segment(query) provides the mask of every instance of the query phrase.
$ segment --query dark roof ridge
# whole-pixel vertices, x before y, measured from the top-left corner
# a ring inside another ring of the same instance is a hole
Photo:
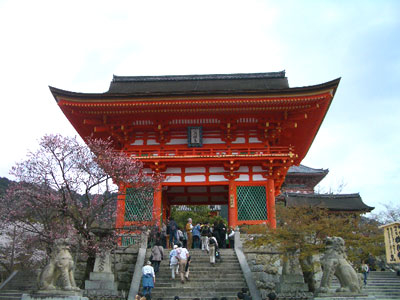
[[[296,193],[290,192],[285,192],[285,195],[292,197],[294,196],[307,197],[314,197],[318,198],[322,197],[333,198],[341,198],[352,197],[356,196],[357,197],[361,195],[358,193],[340,194],[319,194],[315,193],[311,194]]]
[[[329,169],[325,169],[321,168],[318,169],[309,167],[302,164],[300,164],[297,166],[294,165],[289,168],[288,173],[302,173],[300,174],[309,173],[329,173]]]
[[[236,79],[258,79],[267,78],[265,79],[274,78],[285,78],[285,70],[277,72],[251,73],[243,73],[221,74],[204,74],[182,75],[165,75],[143,76],[123,76],[113,75],[113,79],[112,82],[138,82],[161,81],[173,81],[196,80],[213,80]]]

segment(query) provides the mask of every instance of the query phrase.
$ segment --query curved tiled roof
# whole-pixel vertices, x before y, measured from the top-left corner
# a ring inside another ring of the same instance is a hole
[[[291,166],[288,171],[288,174],[326,174],[330,171],[327,169],[316,169],[305,166],[300,164],[299,166]]]
[[[286,193],[284,197],[287,207],[313,207],[324,208],[333,211],[351,211],[370,212],[375,208],[369,206],[364,203],[358,193],[354,194],[306,194],[290,193]]]
[[[282,89],[289,88],[288,81],[285,75],[285,71],[279,72],[255,73],[219,74],[195,75],[177,75],[155,76],[118,76],[114,75],[108,93],[114,93],[118,94],[123,93],[143,93],[151,91],[153,93],[175,93],[198,92],[218,92],[257,91],[265,91],[265,89]]]

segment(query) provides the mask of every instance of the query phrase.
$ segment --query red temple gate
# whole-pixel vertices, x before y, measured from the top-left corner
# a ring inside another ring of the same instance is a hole
[[[143,162],[147,171],[161,173],[167,178],[153,196],[153,203],[145,203],[128,187],[120,186],[121,193],[118,198],[117,227],[121,228],[139,221],[152,221],[167,217],[171,205],[228,205],[228,226],[267,223],[272,227],[276,227],[275,210],[275,196],[280,193],[280,188],[290,167],[299,164],[305,156],[326,114],[339,83],[339,79],[319,85],[295,88],[289,88],[284,72],[268,73],[209,75],[114,77],[108,92],[99,94],[79,93],[50,88],[58,104],[77,131],[83,137],[112,138],[116,150],[120,150]]]

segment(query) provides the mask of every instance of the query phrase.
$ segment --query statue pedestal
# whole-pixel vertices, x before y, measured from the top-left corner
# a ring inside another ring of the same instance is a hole
[[[314,300],[363,300],[375,300],[377,299],[373,296],[368,296],[370,295],[359,293],[361,294],[347,293],[337,293],[331,292],[333,293],[323,293],[317,294],[314,298]]]
[[[23,294],[21,300],[90,300],[86,297],[82,297],[82,291],[73,291],[53,290],[42,290],[44,291],[39,291],[29,294]]]
[[[280,281],[276,285],[276,291],[278,294],[280,299],[312,299],[313,297],[312,293],[309,292],[307,284],[305,284],[303,276],[299,274],[285,274],[281,276]]]
[[[118,296],[117,285],[115,281],[114,275],[111,271],[110,256],[110,252],[106,251],[96,256],[94,271],[89,274],[89,280],[85,280],[85,290],[88,296]]]

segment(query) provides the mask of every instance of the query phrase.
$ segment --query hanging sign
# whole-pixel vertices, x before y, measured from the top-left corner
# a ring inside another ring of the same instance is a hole
[[[381,226],[378,228],[383,228],[384,232],[385,245],[386,251],[386,255],[387,263],[400,263],[400,223],[398,222],[394,222],[396,223],[393,223]]]
[[[200,126],[196,126],[198,127],[188,127],[188,147],[202,147],[202,127]]]

